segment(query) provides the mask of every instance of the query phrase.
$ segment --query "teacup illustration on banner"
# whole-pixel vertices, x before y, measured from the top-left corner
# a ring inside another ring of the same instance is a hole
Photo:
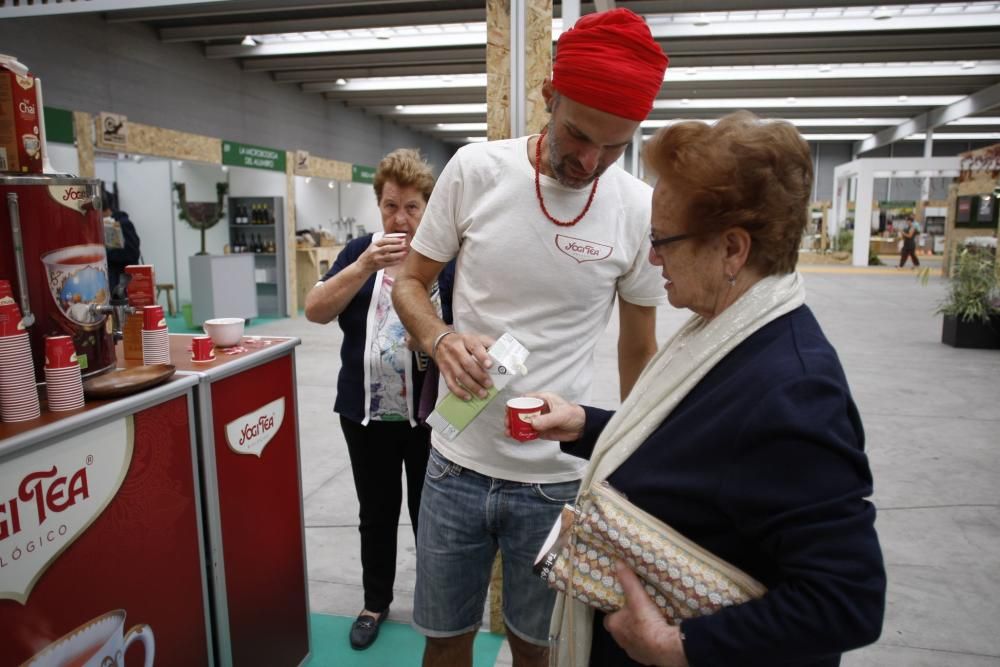
[[[124,656],[128,647],[138,639],[144,646],[144,667],[152,667],[154,663],[155,647],[153,632],[150,626],[143,624],[136,625],[123,634],[126,615],[125,610],[115,610],[98,617],[70,631],[24,663],[21,667],[125,667]]]
[[[106,253],[103,245],[90,244],[65,247],[47,253],[40,257],[47,270],[50,292],[60,311],[65,316],[74,323],[88,330],[95,329],[103,323],[106,316],[92,311],[91,305],[102,305],[109,301]]]

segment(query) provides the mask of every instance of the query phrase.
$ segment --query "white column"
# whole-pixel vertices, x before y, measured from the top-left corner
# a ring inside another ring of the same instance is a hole
[[[927,129],[924,144],[924,158],[931,158],[933,151],[933,129]],[[930,177],[925,177],[922,182],[921,189],[920,199],[922,202],[929,200],[930,188]]]
[[[635,178],[642,178],[641,171],[642,162],[641,161],[641,156],[643,141],[643,135],[641,127],[637,127],[632,138],[630,167],[629,171]]]
[[[575,25],[575,22],[580,18],[580,0],[567,0],[561,3],[561,17],[563,21],[563,31],[567,30]]]
[[[510,137],[520,137],[526,134],[526,122],[527,111],[525,93],[525,61],[526,55],[525,42],[526,24],[525,20],[526,14],[525,0],[510,0],[510,34],[511,38],[510,57]]]
[[[852,265],[857,266],[867,266],[871,234],[873,187],[873,169],[861,161],[857,177],[857,191],[856,189],[853,246],[853,254]]]

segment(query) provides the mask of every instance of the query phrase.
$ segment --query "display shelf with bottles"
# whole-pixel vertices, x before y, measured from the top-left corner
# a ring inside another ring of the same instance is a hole
[[[286,278],[284,238],[284,203],[282,197],[230,197],[228,209],[229,223],[229,247],[231,253],[246,253],[254,255],[254,275],[256,288],[259,316],[286,316],[285,282]]]

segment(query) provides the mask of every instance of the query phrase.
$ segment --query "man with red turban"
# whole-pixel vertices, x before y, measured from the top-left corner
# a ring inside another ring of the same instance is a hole
[[[414,341],[435,358],[447,389],[463,400],[489,400],[484,410],[460,432],[434,432],[420,509],[413,625],[427,637],[424,667],[471,666],[473,639],[482,619],[492,562],[499,547],[503,564],[503,613],[515,667],[542,667],[547,664],[548,628],[555,595],[532,572],[533,561],[563,504],[574,500],[585,462],[562,452],[557,442],[539,439],[521,442],[504,435],[504,411],[506,399],[544,388],[579,399],[590,394],[596,348],[617,300],[619,313],[618,361],[621,397],[626,395],[655,349],[655,309],[665,302],[659,273],[648,261],[651,188],[615,165],[652,107],[668,62],[642,19],[630,11],[619,9],[585,16],[559,38],[551,81],[546,79],[541,92],[553,117],[541,135],[465,146],[457,152],[441,174],[392,291],[395,308]],[[496,397],[489,374],[506,372],[494,367],[486,349],[505,332],[529,349],[526,374],[516,374]],[[447,262],[458,257],[453,299],[454,328],[439,319],[428,298],[428,289]]]

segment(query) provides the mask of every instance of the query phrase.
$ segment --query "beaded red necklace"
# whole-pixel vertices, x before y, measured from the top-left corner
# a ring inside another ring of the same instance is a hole
[[[540,169],[541,151],[542,143],[546,135],[547,128],[543,129],[536,145],[534,169],[534,179],[536,196],[543,213],[550,221],[559,226],[573,226],[585,216],[592,204],[596,191],[598,185],[599,177],[595,179],[586,204],[581,212],[577,217],[570,221],[561,221],[552,216],[546,208],[541,190],[540,181]]]

